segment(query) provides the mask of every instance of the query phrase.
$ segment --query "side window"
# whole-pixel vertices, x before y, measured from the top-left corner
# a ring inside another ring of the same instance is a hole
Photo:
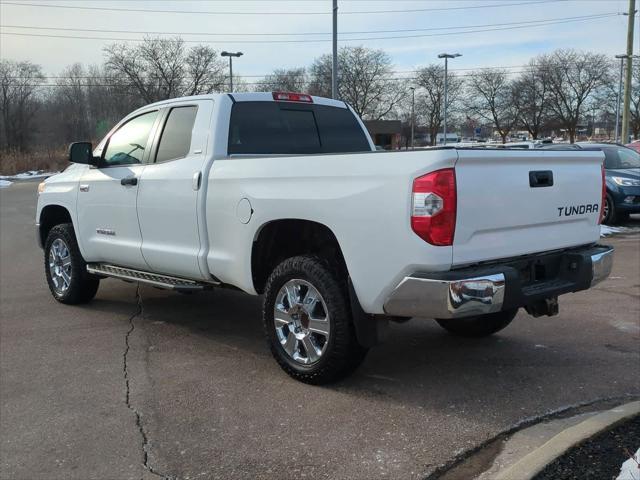
[[[158,163],[185,157],[189,153],[191,142],[192,132],[195,121],[197,110],[197,106],[173,107],[169,114],[162,133],[156,157],[156,162]]]
[[[370,151],[369,143],[355,116],[346,108],[312,104],[280,104],[276,102],[236,102],[232,108],[228,146],[228,154],[302,154]]]
[[[141,163],[150,133],[159,111],[154,111],[143,114],[132,119],[119,128],[109,139],[104,155],[103,166],[112,166],[137,164]]]

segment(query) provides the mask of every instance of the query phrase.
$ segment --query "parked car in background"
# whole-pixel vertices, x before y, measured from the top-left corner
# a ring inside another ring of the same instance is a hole
[[[640,153],[640,140],[636,140],[626,145],[626,147],[630,148],[634,150],[639,153]]]
[[[504,144],[500,144],[492,145],[493,148],[508,149],[531,149],[538,148],[538,144],[534,142],[530,141],[524,141],[520,142],[509,142]]]
[[[557,144],[545,145],[541,148],[557,150],[563,150],[598,149],[603,151],[605,155],[604,163],[607,194],[604,209],[604,216],[603,223],[613,225],[626,220],[632,213],[640,213],[640,153],[636,150],[621,145],[613,144],[580,143],[576,144]]]

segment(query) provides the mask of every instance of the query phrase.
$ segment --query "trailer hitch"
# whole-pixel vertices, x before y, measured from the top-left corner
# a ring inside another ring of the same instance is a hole
[[[545,315],[548,316],[553,316],[558,315],[559,309],[558,296],[551,297],[537,301],[525,306],[526,312],[536,318]]]

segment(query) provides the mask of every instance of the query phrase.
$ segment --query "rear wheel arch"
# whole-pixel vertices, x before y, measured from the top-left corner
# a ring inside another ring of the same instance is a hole
[[[346,280],[348,276],[348,272],[345,260],[337,238],[331,229],[324,224],[310,220],[296,219],[280,219],[265,223],[257,232],[252,246],[251,261],[252,282],[257,293],[263,293],[269,276],[276,266],[287,258],[302,255],[314,255],[330,261],[334,267],[340,270],[339,274]]]
[[[74,224],[73,223],[71,215],[68,209],[60,205],[47,205],[41,211],[39,219],[39,234],[41,245],[44,246],[48,235],[52,228],[53,228],[57,225],[68,223]]]
[[[364,312],[350,278],[344,255],[336,236],[328,226],[315,221],[296,219],[283,219],[265,223],[257,232],[254,240],[251,257],[251,269],[254,288],[258,294],[265,293],[267,282],[273,271],[284,261],[293,257],[313,256],[328,267],[339,284],[349,302],[351,316],[359,343],[366,349],[380,342],[385,335],[387,320]]]

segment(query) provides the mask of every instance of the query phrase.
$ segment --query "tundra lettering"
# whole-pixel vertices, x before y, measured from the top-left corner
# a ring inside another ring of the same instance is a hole
[[[599,204],[587,204],[585,205],[578,205],[574,206],[558,207],[559,216],[565,216],[580,215],[588,213],[597,213],[599,210]]]
[[[95,148],[88,142],[74,143],[69,150],[71,165],[38,189],[37,238],[44,251],[44,275],[54,299],[65,304],[87,303],[95,297],[102,279],[110,277],[183,293],[229,287],[262,297],[262,320],[270,351],[283,370],[299,381],[316,384],[332,382],[353,372],[373,345],[381,341],[388,322],[430,317],[451,334],[470,337],[487,336],[506,328],[521,308],[533,316],[557,315],[559,295],[588,289],[609,276],[614,249],[598,244],[603,186],[602,151],[561,152],[549,150],[446,148],[378,152],[365,127],[351,107],[342,101],[289,92],[215,94],[171,99],[140,108],[120,121]],[[543,166],[554,173],[553,188],[537,189],[520,180]]]

